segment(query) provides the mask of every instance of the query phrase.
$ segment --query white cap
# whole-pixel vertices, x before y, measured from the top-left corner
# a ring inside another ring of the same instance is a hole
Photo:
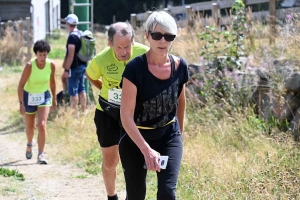
[[[77,25],[78,23],[78,17],[74,14],[69,14],[65,19],[66,22],[72,25]]]

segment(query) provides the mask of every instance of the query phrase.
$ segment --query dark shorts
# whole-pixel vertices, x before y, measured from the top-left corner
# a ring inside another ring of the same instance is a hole
[[[120,139],[121,129],[121,128],[118,121],[111,117],[109,115],[104,112],[97,109],[96,109],[94,118],[94,122],[96,126],[96,131],[98,138],[99,143],[101,147],[110,147],[114,145],[118,145]]]
[[[29,105],[28,104],[28,99],[29,93],[24,90],[23,97],[24,104],[25,110],[26,113],[28,114],[32,114],[36,113],[38,107],[48,107],[52,106],[52,100],[51,95],[48,89],[46,92],[44,92],[45,101],[44,102],[40,104],[35,106]]]
[[[70,96],[77,96],[79,93],[84,92],[85,92],[85,86],[84,84],[86,76],[85,78],[86,65],[81,65],[76,68],[72,68],[70,71],[70,75],[71,75],[68,79],[68,91]]]

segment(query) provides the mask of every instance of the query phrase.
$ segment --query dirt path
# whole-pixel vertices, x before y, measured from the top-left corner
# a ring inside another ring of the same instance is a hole
[[[21,145],[20,141],[12,141],[7,134],[0,133],[0,157],[1,159],[0,166],[8,167],[11,169],[17,169],[20,173],[24,174],[25,181],[23,182],[0,176],[0,185],[3,191],[0,194],[0,199],[106,199],[106,197],[103,182],[101,176],[90,176],[80,169],[71,165],[61,165],[52,161],[47,165],[40,165],[36,164],[36,155],[30,160],[26,160],[24,152],[25,152],[24,141]],[[84,174],[88,178],[76,178],[76,176],[83,176]],[[37,152],[37,146],[33,149]]]
[[[101,174],[97,176],[88,175],[83,169],[78,168],[75,164],[63,165],[56,159],[49,157],[49,165],[41,165],[37,164],[36,154],[37,150],[37,145],[34,146],[34,154],[32,159],[27,160],[25,156],[26,141],[25,132],[23,131],[18,131],[15,127],[3,128],[7,126],[7,116],[9,112],[12,112],[7,104],[2,102],[0,105],[0,167],[5,167],[17,170],[24,175],[26,181],[19,181],[11,177],[4,177],[0,174],[0,199],[3,200],[36,200],[45,199],[76,200],[93,200],[91,199],[103,200],[107,199],[104,185]],[[10,78],[5,76],[0,76],[0,96],[4,97],[7,91],[10,91]],[[118,192],[120,199],[125,199],[125,191]],[[15,110],[17,95],[9,102],[14,102],[14,106],[13,110]],[[52,146],[48,145],[46,150],[51,151]],[[17,89],[13,88],[12,95]]]

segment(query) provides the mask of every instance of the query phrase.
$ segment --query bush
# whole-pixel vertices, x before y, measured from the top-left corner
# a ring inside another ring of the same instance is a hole
[[[20,31],[15,31],[12,27],[8,27],[5,31],[4,37],[0,40],[0,47],[1,61],[6,64],[11,65],[17,65],[21,64],[24,59],[23,47],[24,41],[23,36],[17,33]]]

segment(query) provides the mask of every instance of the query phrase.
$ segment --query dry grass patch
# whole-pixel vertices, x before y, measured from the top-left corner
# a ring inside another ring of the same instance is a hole
[[[23,36],[20,32],[22,31],[20,30],[14,31],[13,27],[8,27],[5,31],[5,35],[1,38],[0,43],[0,63],[5,63],[9,65],[15,65],[13,66],[20,64],[24,61],[25,57],[24,50],[24,41]]]

